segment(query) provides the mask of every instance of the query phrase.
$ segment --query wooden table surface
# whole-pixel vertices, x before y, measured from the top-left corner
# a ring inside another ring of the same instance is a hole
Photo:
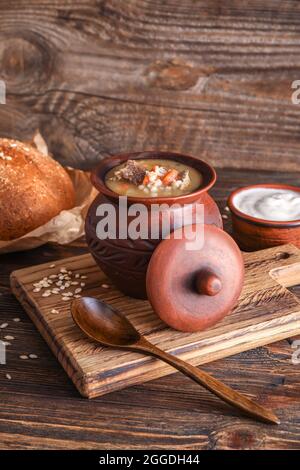
[[[9,286],[9,274],[14,269],[84,253],[87,249],[83,240],[66,247],[47,245],[33,251],[0,256],[0,323],[9,322],[8,328],[0,330],[0,339],[9,334],[15,337],[8,348],[7,365],[0,365],[1,404],[0,411],[0,449],[179,449],[300,449],[300,365],[292,365],[292,339],[283,341],[211,363],[202,368],[231,386],[275,410],[282,422],[276,427],[257,423],[241,415],[208,392],[178,373],[164,378],[107,395],[90,401],[80,396],[21,307],[11,294]],[[269,181],[299,183],[299,173],[276,173],[221,169],[219,173],[219,181],[212,192],[223,212],[226,198],[231,190],[242,184]],[[18,357],[22,354],[36,354],[38,359],[22,360]],[[225,219],[226,228],[230,229],[229,220]],[[13,321],[16,316],[22,320],[18,323]],[[11,380],[7,379],[6,374],[11,374]]]

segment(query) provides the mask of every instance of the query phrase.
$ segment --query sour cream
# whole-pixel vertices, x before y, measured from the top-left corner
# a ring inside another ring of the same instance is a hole
[[[234,206],[241,212],[247,215],[260,219],[271,221],[290,222],[288,221],[300,220],[300,192],[288,189],[279,189],[273,188],[262,187],[258,188],[250,188],[239,192],[234,196],[233,201]]]

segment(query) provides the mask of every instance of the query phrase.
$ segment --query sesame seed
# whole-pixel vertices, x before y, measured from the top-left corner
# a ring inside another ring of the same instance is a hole
[[[88,276],[84,275],[79,276],[82,278],[80,279],[87,279],[87,277]]]
[[[230,210],[228,206],[226,206],[225,209],[225,211],[229,212]]]
[[[81,281],[80,286],[84,287],[86,285],[83,281],[82,283]]]
[[[51,311],[52,314],[57,314],[60,312],[58,310],[53,308]]]
[[[102,284],[101,287],[105,289],[109,289],[107,288],[111,287],[107,284]]]
[[[29,358],[33,359],[37,359],[39,357],[37,355],[33,354],[29,354]]]
[[[21,319],[17,317],[18,318],[14,318],[13,321],[16,322],[20,322],[21,320]]]
[[[52,269],[53,268],[57,265],[54,264],[52,264],[48,267]]]
[[[3,338],[6,340],[14,340],[15,339],[14,336],[12,336],[8,335]]]
[[[77,285],[80,283],[76,281],[72,281],[71,284],[72,285]]]
[[[3,329],[7,327],[8,325],[8,323],[2,323],[0,326],[1,329]]]
[[[28,356],[26,355],[20,355],[19,358],[23,360],[29,359],[28,358]]]
[[[41,288],[35,288],[34,287],[33,292],[40,292]]]
[[[62,300],[65,301],[69,301],[70,300],[69,297],[62,297]]]
[[[42,296],[43,297],[49,297],[51,294],[51,292],[47,292],[47,291],[43,293]]]
[[[49,276],[50,279],[54,279],[57,278],[57,274],[54,274]]]
[[[76,275],[75,273],[75,278],[77,278],[77,280],[80,276],[81,275],[77,273]]]
[[[224,219],[228,219],[228,215],[224,214],[222,214],[222,218]]]
[[[10,380],[12,379],[10,378],[12,378],[10,374],[7,373],[6,376],[7,379]]]
[[[82,288],[78,287],[80,288],[75,289],[75,294],[77,294],[81,292],[82,290]]]
[[[83,297],[79,294],[75,294],[74,297],[76,298],[80,298]]]

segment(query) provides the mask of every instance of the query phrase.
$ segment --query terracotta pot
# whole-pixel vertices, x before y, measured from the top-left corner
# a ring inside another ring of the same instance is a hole
[[[154,151],[150,152],[129,153],[110,157],[102,161],[92,174],[92,182],[100,193],[89,209],[86,220],[86,239],[93,257],[104,272],[121,291],[127,295],[138,298],[147,298],[146,287],[146,277],[147,269],[152,253],[163,237],[161,231],[158,239],[133,239],[129,238],[123,239],[110,239],[102,240],[97,237],[96,230],[97,223],[103,218],[96,215],[97,207],[105,202],[114,205],[117,216],[119,212],[119,196],[105,186],[105,176],[107,171],[129,159],[139,159],[152,158],[176,160],[196,168],[202,173],[203,181],[201,188],[190,194],[176,197],[162,197],[147,198],[127,197],[128,206],[134,203],[143,203],[147,208],[149,222],[151,204],[164,204],[171,205],[176,203],[178,207],[174,209],[166,208],[170,215],[172,230],[180,228],[175,216],[190,213],[194,218],[196,211],[196,205],[200,203],[204,205],[204,222],[222,228],[222,219],[216,204],[207,192],[214,184],[216,180],[216,174],[213,168],[205,162],[189,156],[176,153]],[[135,217],[128,217],[128,224]],[[116,229],[124,228],[118,224]],[[150,229],[153,229],[153,225],[149,223]]]
[[[245,251],[253,251],[270,247],[291,243],[300,248],[300,220],[284,222],[272,221],[253,217],[246,214],[237,209],[234,203],[234,199],[237,194],[248,189],[259,188],[265,188],[286,189],[296,191],[300,193],[300,188],[292,186],[280,184],[261,184],[243,187],[236,190],[231,193],[228,200],[228,206],[231,212],[233,231],[234,237],[241,249]]]

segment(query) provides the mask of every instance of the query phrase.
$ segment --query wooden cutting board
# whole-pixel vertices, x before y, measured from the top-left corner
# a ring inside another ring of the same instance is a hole
[[[165,326],[152,310],[148,302],[125,297],[111,285],[89,254],[57,261],[54,267],[44,264],[15,271],[11,274],[11,286],[14,293],[82,395],[91,398],[135,384],[141,383],[176,372],[172,368],[158,360],[135,353],[103,348],[85,337],[73,322],[70,312],[70,301],[63,301],[60,295],[41,296],[42,291],[33,293],[33,284],[46,276],[57,274],[62,267],[72,271],[72,277],[77,281],[86,283],[81,294],[99,297],[119,309],[130,318],[140,332],[159,347],[196,365],[205,363],[295,335],[300,334],[300,302],[285,287],[300,284],[300,251],[292,245],[283,246],[257,252],[244,254],[246,270],[245,284],[237,306],[231,314],[207,331],[190,334],[178,332]],[[75,273],[88,277],[84,280],[75,278]],[[69,290],[73,290],[79,286],[71,286]],[[54,308],[58,313],[51,312]]]

